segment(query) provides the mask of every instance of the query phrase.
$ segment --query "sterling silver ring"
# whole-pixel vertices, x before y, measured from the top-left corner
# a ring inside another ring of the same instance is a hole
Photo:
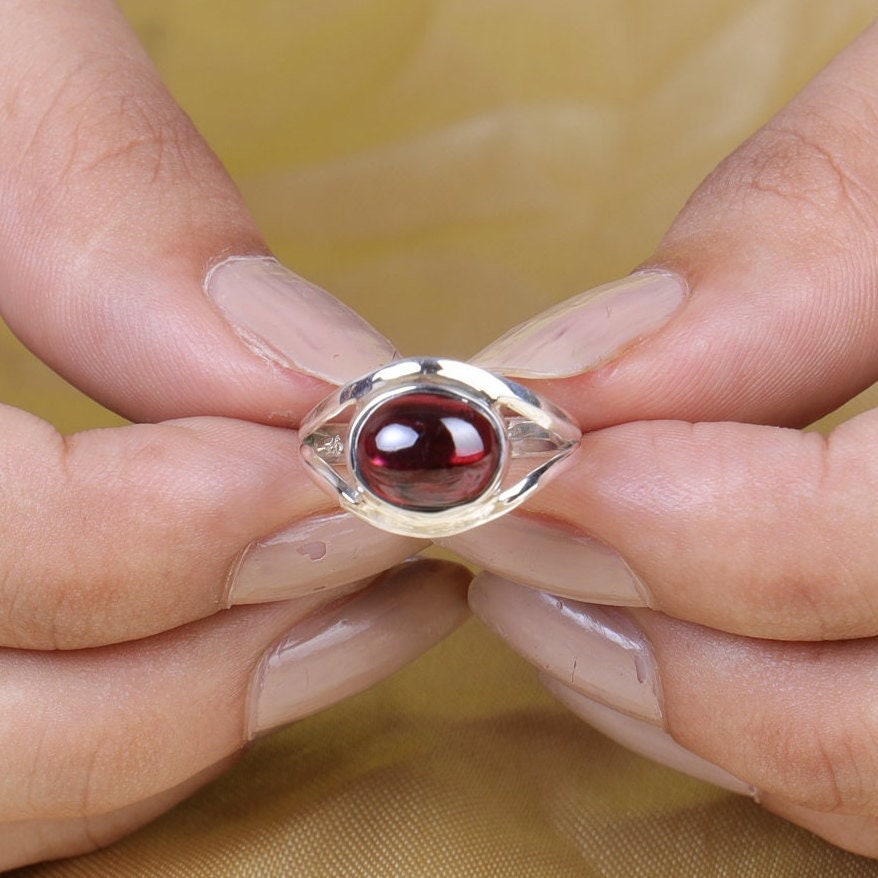
[[[552,403],[512,381],[469,364],[448,359],[418,358],[395,361],[347,384],[312,410],[299,428],[301,454],[320,483],[330,486],[343,508],[384,530],[409,536],[435,538],[450,536],[497,518],[519,505],[543,484],[550,470],[571,454],[578,445],[582,434],[572,419]]]

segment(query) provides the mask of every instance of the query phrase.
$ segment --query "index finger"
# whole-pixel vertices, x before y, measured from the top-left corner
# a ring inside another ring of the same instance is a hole
[[[0,311],[17,335],[48,364],[90,395],[133,420],[158,420],[191,415],[222,415],[276,423],[292,423],[326,392],[326,382],[341,383],[394,357],[394,347],[349,308],[267,258],[268,250],[232,181],[169,93],[115,5],[106,0],[62,4],[40,0],[12,0],[4,5],[0,44],[0,102],[4,117],[0,156]]]
[[[878,27],[874,26],[823,70],[789,105],[716,169],[694,194],[645,267],[652,270],[579,296],[507,334],[475,359],[480,365],[540,383],[540,389],[573,411],[587,430],[634,420],[731,420],[799,427],[826,413],[878,380],[878,133],[878,84],[873,73],[878,62]]]

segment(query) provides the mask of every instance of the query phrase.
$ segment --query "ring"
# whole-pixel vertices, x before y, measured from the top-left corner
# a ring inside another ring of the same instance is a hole
[[[308,413],[300,428],[300,450],[312,473],[335,493],[342,507],[377,527],[398,534],[427,538],[447,537],[495,519],[519,505],[544,484],[547,473],[576,449],[582,434],[571,418],[550,402],[517,383],[474,366],[449,359],[415,358],[395,361],[345,385]]]

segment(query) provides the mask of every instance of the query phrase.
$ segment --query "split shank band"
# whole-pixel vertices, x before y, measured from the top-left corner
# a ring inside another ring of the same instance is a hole
[[[319,482],[333,490],[343,508],[386,531],[423,538],[443,538],[490,521],[517,507],[544,483],[548,473],[575,450],[582,436],[576,424],[554,404],[517,383],[466,363],[447,359],[417,358],[395,361],[345,385],[308,413],[300,429],[300,452]]]

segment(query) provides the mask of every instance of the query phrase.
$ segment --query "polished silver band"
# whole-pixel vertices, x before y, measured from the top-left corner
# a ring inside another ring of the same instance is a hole
[[[447,537],[495,519],[521,504],[544,483],[548,472],[577,448],[582,433],[572,420],[555,405],[515,382],[463,362],[445,359],[419,358],[395,361],[340,388],[307,415],[300,428],[301,453],[320,483],[331,487],[343,508],[386,531],[423,538]]]

